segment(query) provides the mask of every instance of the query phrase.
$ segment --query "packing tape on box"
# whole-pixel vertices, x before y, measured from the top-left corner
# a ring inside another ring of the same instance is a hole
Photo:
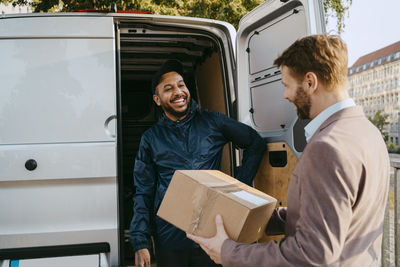
[[[228,193],[240,191],[242,190],[243,185],[239,183],[229,183],[223,182],[225,183],[207,183],[207,186],[202,186],[198,187],[193,195],[192,201],[194,208],[191,221],[189,228],[189,233],[193,234],[197,234],[196,232],[199,227],[202,218],[202,214],[207,214],[210,209],[211,211],[213,207],[218,194],[223,193]]]

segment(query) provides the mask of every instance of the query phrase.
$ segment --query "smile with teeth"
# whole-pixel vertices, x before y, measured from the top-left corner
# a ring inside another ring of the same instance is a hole
[[[186,97],[181,96],[181,97],[176,98],[171,101],[171,103],[176,104],[182,104],[186,102]]]

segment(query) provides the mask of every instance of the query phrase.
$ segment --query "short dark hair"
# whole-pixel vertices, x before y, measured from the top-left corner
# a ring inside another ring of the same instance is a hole
[[[347,71],[348,57],[346,45],[340,37],[333,35],[322,34],[320,35],[313,35],[305,37],[296,41],[288,48],[274,61],[274,65],[279,67],[283,65],[287,66],[291,72],[297,79],[302,80],[307,72],[314,72],[321,81],[327,86],[332,89],[339,85],[345,84],[347,80]]]
[[[163,75],[170,72],[176,72],[183,77],[183,66],[181,62],[177,60],[168,60],[164,62],[160,68],[154,75],[152,79],[152,86],[151,84],[152,93],[155,94],[156,88],[158,85],[162,76]]]

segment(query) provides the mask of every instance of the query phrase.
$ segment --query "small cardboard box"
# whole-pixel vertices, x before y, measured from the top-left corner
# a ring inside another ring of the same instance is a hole
[[[186,232],[205,237],[213,237],[216,233],[215,218],[217,214],[221,215],[223,219],[225,228],[230,238],[236,241],[246,243],[251,243],[256,241],[262,236],[268,221],[276,205],[276,199],[266,194],[239,181],[234,178],[219,171],[213,170],[179,170],[174,173],[173,177],[158,211],[157,215],[182,230]]]

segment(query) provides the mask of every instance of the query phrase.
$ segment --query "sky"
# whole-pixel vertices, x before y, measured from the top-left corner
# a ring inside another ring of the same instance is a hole
[[[354,0],[345,18],[345,26],[344,31],[341,35],[342,39],[346,42],[349,54],[349,67],[360,57],[396,42],[400,40],[400,0]],[[330,20],[327,26],[327,33],[336,33],[336,22]],[[330,32],[331,30],[335,30],[335,32]]]

